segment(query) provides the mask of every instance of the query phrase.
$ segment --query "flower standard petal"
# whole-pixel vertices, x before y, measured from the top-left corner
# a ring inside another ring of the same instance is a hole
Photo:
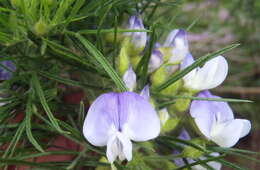
[[[119,98],[120,102],[120,106],[119,110],[120,114],[120,123],[122,126],[123,134],[127,135],[129,138],[135,141],[145,141],[151,139],[152,139],[158,136],[160,131],[160,121],[156,112],[152,105],[145,99],[139,95],[135,93],[131,92],[124,92],[120,94]]]
[[[98,97],[94,102],[89,109],[88,113],[84,122],[83,129],[83,133],[86,139],[92,144],[96,146],[105,146],[107,143],[110,136],[111,130],[114,130],[118,129],[119,125],[118,118],[118,94],[116,93],[107,93]]]

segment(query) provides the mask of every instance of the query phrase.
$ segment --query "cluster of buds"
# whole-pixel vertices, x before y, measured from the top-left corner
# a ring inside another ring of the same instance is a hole
[[[111,164],[118,156],[120,160],[127,159],[129,162],[132,158],[132,145],[131,141],[146,141],[155,138],[161,133],[166,133],[174,130],[182,116],[185,116],[183,112],[188,112],[186,116],[191,118],[186,120],[195,125],[193,130],[199,134],[206,143],[211,141],[222,147],[231,147],[235,145],[241,137],[247,136],[251,128],[251,124],[248,120],[240,119],[235,119],[232,111],[228,103],[224,102],[203,100],[177,99],[175,103],[156,111],[157,106],[156,99],[152,98],[149,93],[149,86],[152,90],[159,86],[172,76],[194,63],[194,59],[189,50],[186,30],[180,29],[176,29],[170,32],[164,43],[156,43],[151,55],[148,67],[149,83],[140,93],[136,93],[138,80],[134,70],[135,70],[143,55],[148,38],[146,32],[138,32],[124,33],[121,48],[117,62],[117,68],[125,83],[129,91],[121,93],[106,93],[97,98],[91,106],[86,117],[83,129],[84,135],[89,142],[96,146],[107,146],[107,158]],[[218,86],[225,80],[228,72],[228,65],[226,59],[222,56],[218,56],[206,62],[202,67],[197,67],[187,74],[181,79],[161,91],[160,94],[170,96],[178,95],[193,96],[205,98],[221,98],[211,94],[209,90]],[[129,20],[129,25],[128,29],[137,30],[144,30],[143,22],[139,16],[132,16]],[[217,169],[221,168],[220,164],[213,162],[207,163]],[[195,158],[205,159],[202,154],[198,154]],[[175,164],[181,166],[181,162],[176,160]],[[190,140],[190,136],[187,134],[185,140]],[[213,153],[212,156],[218,156],[218,153]],[[191,158],[189,162],[195,162]]]

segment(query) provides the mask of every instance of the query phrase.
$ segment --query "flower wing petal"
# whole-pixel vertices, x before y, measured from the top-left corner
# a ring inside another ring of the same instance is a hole
[[[119,127],[118,116],[118,94],[116,93],[107,93],[98,97],[93,103],[89,109],[88,113],[85,119],[83,127],[83,133],[86,139],[92,144],[96,146],[105,146],[107,143],[108,139],[110,135],[111,128],[117,129]]]
[[[243,131],[244,126],[244,122],[241,121],[237,119],[236,119],[223,123],[217,123],[214,125],[210,134],[211,135],[210,139],[220,146],[223,147],[231,147],[235,145],[238,141],[241,136],[241,132]]]
[[[197,126],[202,133],[202,134],[208,138],[210,137],[210,133],[215,117],[213,108],[211,106],[208,101],[207,101],[193,100],[190,107],[190,113],[191,115],[194,119]]]

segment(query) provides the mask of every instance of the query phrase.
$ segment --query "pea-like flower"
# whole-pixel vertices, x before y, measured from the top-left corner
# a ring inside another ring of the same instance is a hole
[[[147,33],[145,32],[128,32],[130,33],[126,33],[126,35],[131,37],[131,42],[135,47],[137,49],[143,49],[145,47],[147,39]],[[144,28],[144,27],[142,19],[138,16],[131,16],[129,20],[129,22],[128,29],[139,30],[145,29]]]
[[[120,160],[127,159],[129,162],[132,158],[132,144],[131,140],[138,142],[139,141],[146,141],[155,138],[159,135],[160,129],[160,121],[155,110],[148,100],[138,94],[133,92],[128,92],[116,93],[110,92],[112,93],[106,93],[98,97],[90,107],[84,123],[83,129],[83,133],[85,137],[92,145],[99,146],[107,146],[106,153],[109,162],[112,163],[118,156]],[[146,91],[142,93],[147,95]]]
[[[206,62],[203,67],[199,67],[194,69],[190,72],[183,78],[184,82],[184,87],[191,90],[198,91],[206,90],[214,88],[221,84],[225,79],[227,75],[228,71],[228,65],[226,59],[222,56],[218,56]],[[184,60],[181,65],[181,69],[183,69],[189,66],[194,63],[194,60],[191,54],[189,53]]]
[[[187,36],[187,33],[182,29],[174,29],[176,30],[171,31],[168,36],[165,42],[160,49],[163,51],[165,57],[168,61],[169,63],[178,64],[184,59],[189,51]]]
[[[222,147],[232,147],[237,143],[239,139],[245,136],[250,132],[251,126],[250,121],[243,119],[235,119],[232,111],[228,104],[225,102],[209,101],[205,101],[195,100],[191,103],[190,112],[191,115],[194,119],[196,124],[200,131],[207,139],[211,140],[217,144]],[[209,91],[204,91],[199,93],[198,97],[211,98],[215,98],[219,99],[220,97],[212,95]]]

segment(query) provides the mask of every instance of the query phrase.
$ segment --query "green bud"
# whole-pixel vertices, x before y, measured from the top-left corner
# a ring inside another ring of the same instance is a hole
[[[182,80],[179,80],[169,86],[163,90],[162,91],[161,93],[167,95],[176,95],[182,85]]]
[[[132,56],[134,57],[130,57],[130,60],[132,65],[134,69],[136,69],[142,57],[140,56]]]
[[[36,35],[41,36],[42,36],[48,32],[48,27],[46,23],[41,19],[34,25],[34,30]]]
[[[173,105],[175,110],[179,112],[182,112],[186,111],[189,107],[191,102],[191,99],[187,99],[184,98],[180,99],[176,99],[175,103]],[[180,93],[180,96],[192,96],[191,93],[187,92],[183,92],[185,93]]]
[[[184,157],[194,158],[195,159],[200,158],[203,154],[204,152],[197,149],[191,146],[186,146],[183,151],[182,153]],[[203,146],[205,146],[205,145],[204,141],[198,138],[194,138],[196,139],[193,139],[190,141],[191,143]]]
[[[152,87],[154,88],[157,87],[163,83],[164,83],[168,76],[168,73],[165,67],[163,66],[162,66],[154,72],[151,76]]]
[[[178,125],[180,121],[180,119],[176,117],[168,119],[162,127],[161,132],[163,133],[167,133],[174,130]]]
[[[120,50],[120,53],[118,57],[117,67],[121,76],[123,76],[126,71],[129,67],[130,63],[129,56],[128,48],[129,50],[129,39],[124,39],[122,46]]]
[[[172,47],[160,47],[159,49],[160,51],[163,55],[164,61],[168,61],[172,55]]]
[[[111,164],[110,168],[109,166],[98,166],[94,169],[97,170],[117,170],[117,168],[113,165],[115,164]],[[99,161],[99,162],[104,163],[109,163],[107,159],[105,158],[107,157],[101,157]]]
[[[110,43],[114,43],[114,39],[115,37],[114,32],[110,32],[106,34],[105,35],[105,40]],[[123,41],[124,37],[122,34],[123,33],[117,33],[116,36],[116,43],[118,43],[122,41]]]

